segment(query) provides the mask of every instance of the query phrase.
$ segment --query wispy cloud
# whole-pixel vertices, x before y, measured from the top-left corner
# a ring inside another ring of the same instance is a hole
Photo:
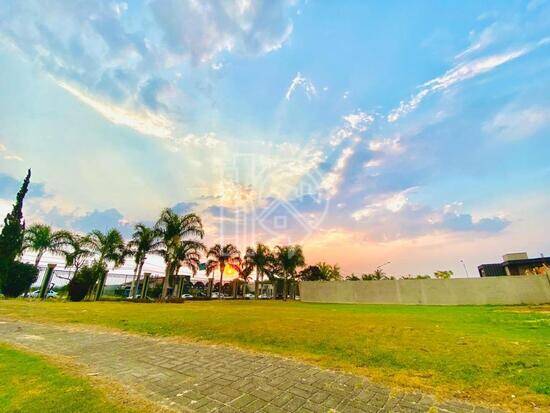
[[[483,74],[489,72],[502,65],[523,56],[537,48],[550,42],[550,38],[545,38],[534,44],[500,54],[495,54],[459,64],[448,71],[443,75],[433,79],[425,83],[420,87],[420,91],[407,101],[401,101],[399,106],[391,111],[387,117],[388,122],[394,122],[417,108],[420,104],[429,94],[447,89],[456,84]]]
[[[498,113],[489,121],[482,126],[484,131],[499,138],[508,140],[521,139],[529,137],[544,129],[545,127],[550,126],[550,107],[533,106],[526,108],[507,108]]]
[[[0,143],[0,156],[5,160],[23,161],[23,158],[13,153],[9,152],[5,145],[4,145]]]
[[[312,81],[307,78],[303,76],[298,72],[292,80],[289,86],[285,95],[286,100],[290,100],[292,96],[298,88],[302,88],[306,94],[307,98],[311,100],[311,98],[317,95],[317,90]]]
[[[368,149],[373,152],[379,152],[397,154],[403,152],[404,148],[401,142],[401,137],[399,136],[389,138],[376,138],[369,141],[368,145]]]
[[[56,83],[72,95],[96,111],[109,121],[115,124],[128,127],[140,133],[147,135],[165,139],[172,139],[175,126],[166,116],[155,114],[146,110],[138,111],[124,108],[97,97],[65,82],[56,80]]]
[[[348,147],[343,149],[335,165],[330,172],[325,175],[321,183],[321,188],[325,195],[329,198],[334,196],[338,193],[339,187],[342,181],[342,176],[345,169],[350,158],[354,154],[354,150],[352,147]]]
[[[337,146],[345,140],[353,136],[358,133],[362,133],[366,132],[375,120],[375,116],[373,114],[364,112],[360,110],[356,111],[342,117],[345,122],[343,126],[339,128],[333,133],[329,142],[331,146]]]

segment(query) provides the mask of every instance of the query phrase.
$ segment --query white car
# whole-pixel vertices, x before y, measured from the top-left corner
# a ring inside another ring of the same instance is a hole
[[[220,298],[220,297],[219,293],[216,292],[212,292],[211,297],[211,298],[215,299],[214,298],[218,299],[216,298]]]
[[[254,299],[255,297],[255,295],[251,293],[248,293],[244,295],[244,298],[247,299]]]
[[[47,298],[55,298],[58,296],[57,292],[51,290],[47,292],[46,297]],[[29,295],[29,297],[34,298],[38,298],[39,296],[40,290],[34,290],[36,291],[32,291]]]
[[[194,298],[193,295],[185,293],[186,294],[182,294],[181,298],[186,299],[192,299]]]

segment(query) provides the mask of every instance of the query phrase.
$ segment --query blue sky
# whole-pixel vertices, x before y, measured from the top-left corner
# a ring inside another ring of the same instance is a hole
[[[0,213],[6,213],[25,169],[32,166],[35,186],[26,206],[27,219],[81,231],[116,226],[128,235],[134,222],[152,222],[162,207],[177,205],[181,212],[194,210],[203,216],[210,241],[233,241],[242,247],[254,242],[303,242],[308,260],[338,262],[346,272],[365,272],[389,260],[388,271],[399,274],[428,272],[449,268],[461,275],[460,258],[465,260],[473,273],[477,264],[498,260],[501,254],[517,250],[536,255],[549,249],[545,228],[549,219],[550,149],[550,1],[437,2],[317,1],[215,1],[167,0],[127,1],[4,1],[0,11]]]

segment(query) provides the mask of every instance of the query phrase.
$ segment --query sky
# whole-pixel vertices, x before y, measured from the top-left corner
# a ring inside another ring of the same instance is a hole
[[[272,245],[302,243],[308,263],[322,261],[340,265],[344,274],[371,272],[381,264],[390,275],[428,274],[438,270],[453,270],[457,276],[476,276],[478,264],[500,261],[503,253],[523,251],[534,257],[550,251],[550,0],[458,2],[407,1],[207,0],[2,0],[0,7],[0,216],[8,212],[27,168],[32,168],[32,185],[25,206],[26,223],[40,222],[81,232],[117,228],[128,238],[136,222],[153,223],[162,208],[172,207],[180,213],[196,212],[203,218],[207,244],[233,242],[242,249],[259,241]]]

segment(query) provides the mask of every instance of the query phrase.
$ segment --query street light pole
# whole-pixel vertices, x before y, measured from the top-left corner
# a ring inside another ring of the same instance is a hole
[[[469,278],[469,273],[465,264],[463,260],[461,259],[460,261],[462,264],[464,268],[467,278]]]
[[[389,261],[376,267],[376,269],[380,269],[382,267],[391,263],[391,261]]]

